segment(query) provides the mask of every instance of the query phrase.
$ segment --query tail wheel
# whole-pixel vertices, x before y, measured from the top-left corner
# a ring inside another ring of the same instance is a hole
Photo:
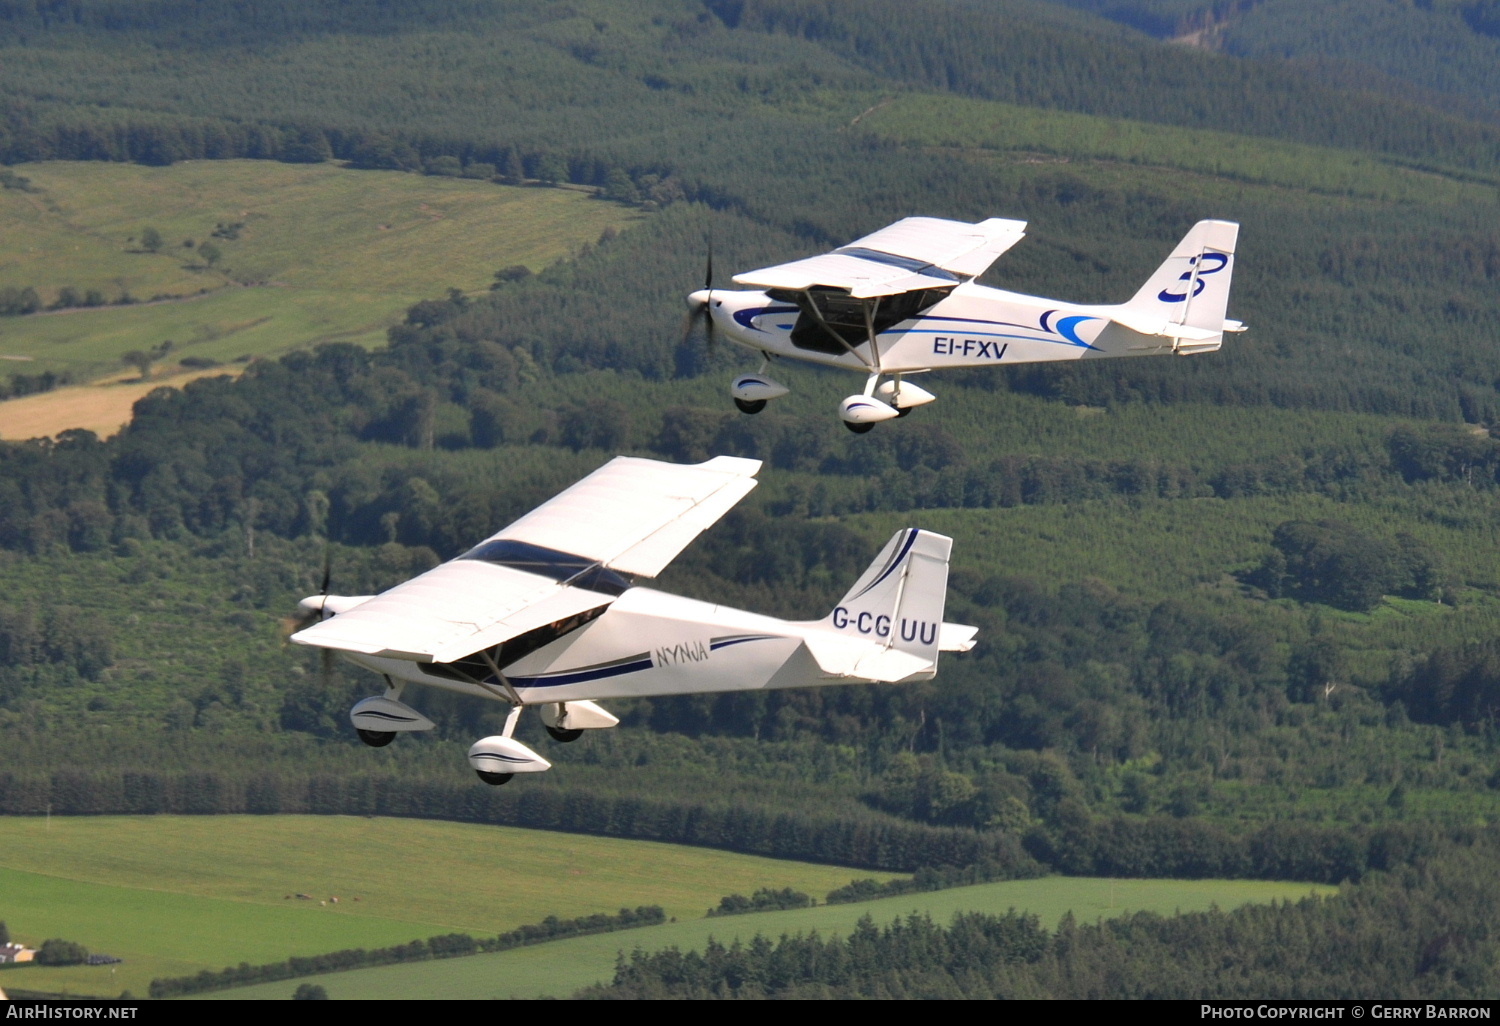
[[[733,401],[736,407],[743,413],[749,415],[754,415],[764,410],[768,402],[767,400],[743,400],[739,398],[734,398]]]
[[[547,733],[556,741],[564,743],[569,743],[575,741],[581,737],[583,733],[583,729],[562,729],[551,727],[545,727]]]
[[[378,748],[388,745],[396,738],[396,732],[387,732],[375,731],[357,728],[357,733],[361,741],[368,746]]]
[[[509,773],[493,773],[482,771],[475,771],[481,781],[491,786],[501,786],[509,782],[515,774]]]

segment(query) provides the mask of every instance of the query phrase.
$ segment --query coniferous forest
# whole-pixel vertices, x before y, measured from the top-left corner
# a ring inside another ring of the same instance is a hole
[[[1371,3],[1394,28],[1341,34],[1339,48],[1315,52],[1304,18],[1354,18],[1347,4],[973,0],[651,0],[644,2],[0,0],[0,185],[26,189],[30,162],[257,159],[578,188],[650,215],[544,270],[414,304],[381,349],[333,344],[147,395],[121,434],[0,442],[0,813],[308,813],[432,816],[659,839],[905,872],[972,870],[980,879],[1065,874],[1281,878],[1348,884],[1341,897],[1289,906],[1045,930],[1024,916],[876,924],[845,940],[792,939],[695,954],[637,952],[597,996],[1494,996],[1494,824],[1500,817],[1500,435],[1500,86],[1491,81],[1498,20],[1488,0]],[[498,706],[419,695],[438,730],[374,752],[353,737],[346,710],[379,684],[284,645],[282,621],[317,586],[327,554],[335,592],[364,595],[454,556],[618,452],[689,462],[729,453],[764,459],[760,488],[677,560],[660,587],[780,616],[822,617],[897,526],[925,526],[956,538],[947,619],[980,626],[979,646],[928,683],[618,702],[621,728],[545,750],[555,770],[495,792],[473,781],[462,750],[499,726]],[[1013,290],[1099,302],[1125,299],[1199,217],[1243,224],[1231,313],[1251,326],[1211,356],[934,374],[935,404],[863,437],[844,433],[832,410],[854,379],[790,368],[794,394],[754,419],[733,411],[724,387],[750,360],[682,333],[682,296],[700,285],[709,246],[719,275],[825,250],[906,215],[1027,218],[1030,233],[984,280]],[[0,326],[31,315],[64,282],[0,280]],[[1429,48],[1408,61],[1392,41],[1398,29]],[[49,388],[19,375],[5,395]]]

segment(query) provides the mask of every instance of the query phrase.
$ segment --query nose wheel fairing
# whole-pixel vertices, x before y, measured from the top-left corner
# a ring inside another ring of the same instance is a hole
[[[763,370],[754,374],[742,375],[731,383],[730,391],[733,402],[741,412],[752,415],[761,412],[769,402],[789,393],[789,388],[768,376]]]

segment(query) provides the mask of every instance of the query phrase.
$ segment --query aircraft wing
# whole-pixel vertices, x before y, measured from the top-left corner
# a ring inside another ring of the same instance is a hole
[[[760,461],[723,456],[689,467],[636,458],[618,457],[463,555],[292,636],[293,642],[363,654],[420,661],[450,662],[540,627],[609,603],[627,583],[618,574],[654,577],[700,533],[715,522],[755,486]]]
[[[618,457],[495,535],[492,540],[513,540],[584,557],[620,573],[654,578],[700,533],[718,520],[757,484],[753,476],[761,468],[760,460],[721,456],[700,464],[685,466],[632,457]]]
[[[803,290],[817,286],[846,290],[856,298],[892,295],[917,289],[946,288],[983,273],[993,261],[1023,238],[1026,222],[995,217],[975,224],[936,218],[908,217],[827,254],[735,275],[735,283],[757,287]]]

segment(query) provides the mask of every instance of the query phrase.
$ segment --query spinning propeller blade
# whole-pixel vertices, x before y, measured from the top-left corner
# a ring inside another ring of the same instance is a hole
[[[297,614],[282,618],[282,626],[285,637],[289,638],[293,634],[312,626],[324,619],[324,609],[331,587],[331,562],[332,558],[331,545],[326,545],[318,599],[315,604],[304,599]]]
[[[707,347],[712,350],[716,342],[714,327],[714,322],[710,309],[712,301],[713,279],[713,255],[712,240],[710,236],[707,244],[706,265],[705,272],[704,289],[707,295],[703,308],[706,325]]]
[[[692,333],[699,319],[703,319],[707,345],[711,350],[715,345],[716,341],[713,318],[710,313],[713,285],[713,263],[712,242],[710,238],[708,247],[703,288],[688,297],[689,311],[684,321],[680,340],[685,342]]]
[[[325,546],[322,572],[318,598],[312,601],[305,599],[299,604],[299,614],[283,618],[282,623],[285,644],[289,644],[291,636],[324,620],[325,606],[331,590],[332,566],[332,550],[330,544]],[[319,649],[319,665],[320,682],[325,688],[331,684],[334,671],[334,651],[324,647]]]

